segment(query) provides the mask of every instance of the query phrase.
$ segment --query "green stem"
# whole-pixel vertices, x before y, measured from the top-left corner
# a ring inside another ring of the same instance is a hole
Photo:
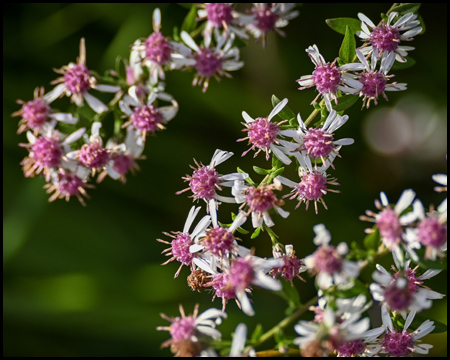
[[[309,116],[304,123],[307,127],[315,117],[319,114],[321,110],[319,109],[314,109],[314,110]],[[320,108],[321,106],[322,108],[325,103],[325,100],[322,100],[319,104]]]

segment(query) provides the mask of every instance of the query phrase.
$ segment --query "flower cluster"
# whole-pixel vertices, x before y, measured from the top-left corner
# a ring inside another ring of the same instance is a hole
[[[43,87],[35,88],[33,101],[17,101],[23,107],[11,115],[20,117],[18,133],[27,132],[28,144],[20,144],[30,152],[22,163],[25,177],[30,177],[41,174],[45,177],[48,192],[54,192],[49,201],[64,197],[67,201],[74,195],[85,205],[82,196],[87,196],[86,188],[92,188],[90,180],[96,176],[99,183],[107,176],[125,183],[127,174],[138,169],[137,160],[145,159],[142,155],[147,138],[166,128],[167,123],[175,117],[179,107],[177,101],[165,91],[165,79],[167,70],[190,70],[196,72],[192,85],[202,85],[204,93],[207,89],[211,78],[231,77],[230,72],[242,68],[244,64],[240,59],[240,52],[235,40],[248,39],[250,34],[265,44],[266,34],[272,30],[284,35],[279,28],[286,26],[290,20],[298,16],[299,12],[293,9],[296,4],[255,4],[245,13],[239,13],[232,4],[209,3],[205,4],[193,4],[191,10],[197,13],[198,17],[186,16],[179,37],[175,31],[173,40],[162,33],[161,11],[157,7],[152,14],[153,31],[148,37],[138,39],[132,44],[129,60],[121,60],[115,70],[110,70],[102,77],[87,66],[85,38],[81,38],[79,56],[76,60],[54,71],[62,75],[50,83],[56,87],[46,93]],[[68,96],[74,105],[69,113],[61,112],[53,108],[60,97]],[[113,94],[106,104],[95,95],[96,91]],[[102,126],[110,121],[114,122],[113,134],[106,131],[112,127]],[[91,110],[79,111],[86,103]],[[68,129],[74,129],[73,134],[67,134]],[[201,39],[194,40],[201,32]],[[91,131],[84,124],[91,124]]]

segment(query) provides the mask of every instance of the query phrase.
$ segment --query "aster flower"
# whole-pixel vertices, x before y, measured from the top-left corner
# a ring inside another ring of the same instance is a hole
[[[120,91],[120,87],[116,86],[97,84],[97,79],[93,76],[86,66],[86,51],[84,37],[80,41],[80,55],[77,59],[77,63],[71,63],[70,64],[54,71],[64,76],[51,82],[51,84],[58,84],[55,88],[44,96],[47,102],[51,103],[54,100],[65,95],[71,97],[71,102],[75,103],[78,106],[83,106],[85,100],[94,111],[99,114],[108,110],[108,107],[95,97],[88,92],[91,89],[95,89],[99,91],[106,92],[116,93]]]
[[[423,280],[433,277],[441,272],[441,270],[428,269],[424,274],[417,276],[416,273],[418,266],[413,269],[410,266],[411,260],[406,261],[403,268],[394,252],[393,256],[395,264],[392,268],[395,272],[392,276],[384,267],[378,264],[376,266],[377,270],[372,275],[373,279],[377,282],[370,285],[370,290],[375,300],[380,301],[392,311],[396,311],[402,314],[403,318],[406,318],[407,311],[419,312],[423,309],[427,309],[431,307],[432,303],[431,299],[442,299],[445,295],[438,293],[423,285]]]
[[[289,217],[289,213],[281,208],[285,201],[277,198],[273,190],[281,190],[282,188],[281,182],[275,178],[272,185],[261,185],[258,187],[248,186],[244,184],[244,181],[238,180],[235,181],[232,189],[232,193],[235,197],[236,202],[239,204],[243,204],[240,209],[248,205],[247,217],[251,212],[252,216],[252,224],[255,229],[262,226],[264,222],[269,227],[273,226],[274,222],[268,212],[272,208],[281,216],[285,218]]]
[[[285,249],[282,249],[278,243],[273,249],[274,260],[279,258],[284,261],[284,265],[272,269],[269,274],[275,278],[280,276],[288,281],[293,285],[293,279],[296,277],[305,282],[307,281],[301,277],[299,273],[305,272],[307,268],[302,260],[297,257],[293,249],[293,245],[290,244],[285,246]]]
[[[164,66],[172,67],[171,56],[174,51],[172,44],[173,43],[163,36],[160,30],[161,28],[161,13],[159,8],[156,8],[153,13],[152,21],[153,27],[153,33],[146,39],[137,39],[133,45],[130,56],[130,65],[133,77],[136,81],[142,72],[138,67],[141,64],[145,66],[149,69],[151,84],[157,84],[160,79],[165,80]]]
[[[318,323],[310,321],[300,321],[294,328],[297,333],[301,336],[294,339],[293,344],[300,346],[301,355],[308,357],[313,356],[317,357],[326,356],[335,351],[349,341],[360,339],[364,333],[370,326],[370,322],[368,318],[360,319],[362,311],[356,311],[350,314],[343,319],[340,313],[333,310],[328,307],[324,310],[322,322]]]
[[[299,128],[296,130],[284,130],[280,131],[280,134],[285,136],[292,137],[297,144],[288,143],[284,141],[281,142],[289,153],[297,155],[296,152],[306,151],[310,157],[314,159],[317,168],[317,161],[320,157],[322,164],[326,164],[334,168],[332,161],[326,161],[326,159],[333,155],[332,160],[336,156],[340,156],[338,152],[342,146],[354,144],[354,140],[350,138],[346,138],[338,140],[334,140],[334,132],[344,125],[348,121],[349,117],[346,115],[342,116],[337,114],[336,110],[331,110],[326,120],[321,128],[307,128],[299,113],[297,119],[299,123]]]
[[[181,262],[181,264],[174,276],[176,278],[179,274],[183,265],[189,266],[194,269],[193,259],[195,258],[196,254],[190,252],[189,249],[191,245],[193,245],[197,237],[203,235],[211,222],[210,216],[208,215],[204,216],[196,226],[193,231],[189,233],[192,224],[201,208],[193,206],[189,213],[182,232],[178,231],[169,233],[164,232],[165,235],[174,239],[170,243],[160,239],[156,239],[158,241],[172,246],[164,250],[162,253],[166,253],[166,256],[170,256],[172,257],[161,265],[165,265],[174,260]]]
[[[377,62],[377,56],[378,50],[373,51],[370,66],[361,51],[357,48],[356,54],[361,62],[365,66],[365,70],[359,74],[359,80],[363,86],[360,92],[360,97],[363,97],[363,109],[365,105],[369,109],[371,99],[377,105],[377,101],[380,94],[388,101],[385,91],[399,91],[406,90],[407,83],[395,83],[388,84],[387,81],[395,75],[387,75],[391,68],[395,60],[395,53],[393,52],[387,56],[382,58],[379,72],[375,70]]]
[[[224,309],[228,299],[235,299],[238,305],[246,315],[251,316],[255,313],[247,296],[247,293],[251,293],[251,286],[253,285],[273,291],[279,291],[283,288],[281,283],[267,274],[273,268],[283,266],[283,259],[264,259],[253,255],[253,251],[238,245],[239,250],[236,258],[229,261],[226,257],[221,263],[221,268],[222,272],[218,272],[214,264],[210,263],[209,258],[194,258],[194,262],[198,267],[212,275],[212,281],[204,286],[211,286],[215,292],[214,297],[222,297]]]
[[[73,125],[77,122],[78,119],[74,117],[69,113],[58,113],[50,108],[50,102],[46,100],[44,93],[45,91],[43,87],[34,89],[34,99],[27,102],[21,100],[17,100],[17,103],[23,105],[20,110],[13,113],[12,116],[20,116],[22,117],[19,123],[19,128],[17,132],[19,134],[27,130],[33,130],[35,135],[44,128],[48,121],[52,121],[54,120]]]
[[[365,211],[367,216],[360,216],[360,220],[367,221],[375,223],[381,235],[382,245],[389,249],[389,251],[396,253],[396,257],[403,263],[403,254],[401,250],[401,246],[413,260],[417,261],[418,257],[412,247],[406,242],[403,227],[412,223],[416,218],[416,213],[411,212],[401,215],[412,203],[415,197],[415,192],[410,189],[403,191],[403,192],[393,210],[384,191],[380,193],[381,202],[375,199],[375,205],[380,212],[377,214],[369,210]],[[372,233],[374,229],[366,229],[365,233]]]
[[[405,237],[410,247],[420,249],[423,245],[426,249],[425,254],[425,259],[436,260],[436,257],[443,258],[447,249],[447,214],[446,203],[439,206],[439,211],[435,212],[433,206],[430,206],[430,211],[427,215],[423,206],[419,199],[414,202],[414,212],[416,215],[419,222],[415,228],[407,228],[406,231]]]
[[[246,123],[242,124],[247,127],[241,131],[248,131],[248,137],[236,141],[243,141],[248,139],[249,141],[248,145],[252,144],[251,148],[244,152],[242,156],[246,155],[251,150],[258,149],[254,156],[255,158],[262,149],[266,154],[266,160],[269,160],[269,153],[273,152],[284,164],[289,165],[291,161],[283,152],[281,146],[277,146],[280,144],[280,139],[277,138],[278,134],[281,133],[279,126],[287,121],[286,120],[276,123],[271,122],[271,119],[280,112],[281,112],[288,102],[288,99],[283,99],[273,108],[268,117],[259,117],[255,119],[251,118],[245,111],[241,112]]]
[[[169,94],[156,92],[151,92],[147,100],[144,104],[135,92],[132,96],[125,96],[124,99],[119,102],[119,107],[124,114],[130,118],[121,127],[125,128],[131,125],[137,130],[137,134],[145,140],[148,133],[154,134],[156,131],[165,129],[164,125],[174,118],[178,111],[178,103]],[[171,103],[170,106],[157,107],[153,104],[157,98]]]
[[[348,285],[350,278],[356,278],[359,276],[360,268],[358,264],[344,258],[348,251],[348,247],[346,243],[342,242],[336,247],[329,245],[331,238],[330,234],[323,224],[319,224],[313,227],[316,236],[312,242],[319,247],[315,252],[304,259],[305,264],[312,272],[317,274],[316,278],[316,282],[321,289],[329,289],[333,284],[340,285]]]
[[[52,171],[56,171],[60,167],[67,168],[71,168],[70,160],[64,155],[71,151],[70,144],[76,141],[82,137],[86,129],[82,128],[67,136],[55,130],[52,123],[45,127],[45,133],[41,136],[36,136],[29,131],[27,132],[28,144],[20,144],[20,146],[27,147],[29,154],[21,163],[25,177],[32,177],[38,174],[43,173],[47,182],[51,179]]]
[[[386,307],[382,305],[381,310],[384,331],[379,339],[373,339],[372,343],[375,345],[377,350],[373,350],[368,355],[386,354],[391,357],[404,357],[415,352],[419,354],[427,354],[432,345],[426,344],[421,344],[421,338],[429,334],[435,329],[434,322],[429,320],[424,321],[415,331],[411,332],[407,331],[415,316],[416,312],[412,311],[408,314],[402,331],[394,327],[392,320]]]
[[[110,156],[110,160],[106,165],[106,169],[97,177],[97,182],[101,182],[107,174],[114,180],[120,179],[125,185],[126,181],[126,175],[130,170],[133,174],[134,171],[139,169],[139,167],[135,160],[141,160],[146,158],[142,154],[145,144],[144,139],[138,135],[136,130],[130,125],[127,129],[127,134],[124,142],[120,144],[116,144],[111,138],[106,145],[106,150],[111,151]]]
[[[170,331],[171,338],[163,343],[160,347],[171,347],[171,351],[177,356],[199,356],[202,350],[207,348],[211,340],[220,340],[222,334],[215,328],[216,324],[221,324],[221,318],[227,318],[227,314],[217,309],[210,308],[198,316],[198,304],[197,304],[192,315],[186,316],[183,308],[180,304],[180,311],[181,317],[173,318],[161,313],[162,318],[172,323],[170,326],[158,326],[156,330]]]
[[[286,26],[287,26],[290,21],[299,15],[299,10],[290,11],[297,5],[294,3],[274,3],[270,4],[264,3],[254,3],[250,11],[253,16],[242,20],[246,25],[247,31],[253,35],[258,41],[262,38],[263,47],[266,47],[267,33],[274,30],[282,36],[285,36],[285,33],[279,29]]]
[[[203,199],[207,204],[207,212],[211,212],[211,209],[216,209],[218,206],[218,201],[232,203],[236,203],[234,198],[225,197],[217,194],[216,190],[222,190],[221,186],[232,187],[235,180],[242,180],[247,178],[249,174],[237,173],[232,173],[225,175],[221,175],[216,171],[215,167],[230,158],[234,153],[217,149],[214,154],[209,165],[206,166],[194,160],[197,166],[197,168],[190,166],[194,171],[192,175],[187,175],[183,178],[185,182],[189,181],[189,187],[176,193],[177,195],[189,190],[191,190],[193,194],[192,196],[194,200]],[[216,216],[214,211],[211,216]]]
[[[219,82],[221,76],[232,77],[227,71],[234,71],[243,67],[244,63],[239,60],[239,49],[232,46],[235,36],[231,33],[228,39],[220,38],[216,39],[217,44],[215,48],[211,48],[206,37],[204,46],[198,46],[187,32],[181,31],[181,38],[187,46],[179,43],[176,47],[176,53],[171,57],[175,60],[173,68],[177,69],[182,67],[189,68],[194,68],[197,72],[192,84],[194,86],[203,84],[203,93],[207,90],[210,78],[215,77]]]
[[[346,72],[349,71],[358,71],[364,69],[364,65],[360,63],[352,63],[337,67],[335,64],[337,60],[336,58],[332,63],[326,63],[324,58],[320,53],[317,46],[315,45],[309,47],[306,51],[316,67],[312,74],[312,75],[301,76],[301,78],[297,81],[301,87],[298,89],[301,90],[315,86],[319,93],[311,104],[314,104],[320,96],[323,96],[328,110],[332,111],[331,100],[334,100],[337,105],[337,91],[347,94],[354,94],[360,91],[362,84],[357,80],[355,80],[355,76]]]
[[[355,34],[367,43],[359,50],[366,56],[377,50],[378,52],[377,59],[382,55],[382,59],[389,57],[391,53],[395,53],[395,60],[402,62],[406,62],[407,51],[414,50],[414,47],[399,45],[403,41],[412,41],[414,36],[418,34],[422,31],[422,27],[418,27],[420,21],[416,19],[419,16],[411,12],[403,16],[392,25],[391,22],[399,15],[396,11],[389,14],[389,16],[386,24],[383,19],[381,23],[378,27],[367,17],[363,13],[358,13],[358,18],[362,21],[361,25],[362,31],[357,31]],[[401,34],[404,30],[405,33]]]
[[[205,43],[210,43],[213,30],[222,30],[222,37],[226,39],[231,33],[233,33],[240,38],[248,39],[248,36],[240,23],[249,16],[238,13],[233,7],[231,3],[206,3],[204,4],[199,4],[200,10],[198,10],[198,21],[207,20],[202,34],[205,39]]]
[[[295,208],[296,210],[302,202],[306,204],[306,210],[308,210],[309,204],[310,201],[314,201],[315,212],[318,213],[317,203],[320,201],[325,208],[328,209],[322,197],[327,194],[328,191],[339,193],[340,191],[332,189],[328,189],[328,185],[339,185],[336,181],[337,179],[328,177],[326,171],[335,157],[334,153],[330,155],[324,165],[319,167],[313,167],[310,159],[305,152],[297,152],[295,154],[300,164],[299,171],[299,175],[302,180],[298,183],[294,182],[283,176],[277,176],[276,179],[282,184],[292,188],[291,193],[282,197],[290,196],[289,199],[296,199],[299,201]],[[336,150],[340,150],[340,145]]]

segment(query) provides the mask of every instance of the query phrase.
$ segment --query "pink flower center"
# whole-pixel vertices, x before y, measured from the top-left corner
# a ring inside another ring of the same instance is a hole
[[[162,116],[158,108],[151,105],[145,105],[143,106],[134,108],[133,113],[130,118],[132,121],[135,128],[140,131],[150,132],[153,133],[157,131],[159,127],[158,125],[162,124],[163,120]]]
[[[28,127],[34,130],[40,128],[45,122],[49,116],[50,108],[46,101],[41,98],[37,98],[37,99],[30,101],[23,105],[22,112],[22,116],[27,122]]]
[[[105,148],[97,142],[94,142],[90,144],[84,144],[78,152],[78,158],[80,163],[86,167],[90,169],[100,169],[104,167],[107,163],[109,159],[109,154]]]
[[[276,137],[279,131],[278,125],[269,121],[267,117],[263,118],[259,117],[252,122],[248,124],[248,134],[250,142],[254,144],[258,148],[265,150],[269,148],[276,140]]]
[[[45,137],[36,138],[34,144],[31,146],[32,150],[33,158],[38,166],[47,167],[58,167],[61,163],[61,158],[63,154],[59,141],[55,138],[48,137],[44,136]]]
[[[342,260],[338,254],[334,246],[321,246],[314,252],[313,257],[315,266],[318,270],[329,274],[333,274],[341,271],[342,267]]]
[[[387,81],[385,75],[379,72],[375,71],[368,71],[361,73],[359,81],[363,84],[362,92],[365,97],[377,98],[379,94],[383,93],[385,89]]]
[[[206,232],[206,237],[202,241],[203,244],[207,250],[208,250],[217,257],[224,256],[231,252],[233,247],[234,237],[232,233],[227,229],[220,227],[215,227]]]
[[[310,156],[315,159],[323,157],[327,157],[331,153],[335,146],[333,142],[333,136],[325,131],[320,129],[310,128],[305,135],[303,139],[305,148]]]
[[[400,32],[396,26],[388,26],[383,23],[379,26],[374,28],[370,36],[370,44],[377,48],[381,52],[385,51],[390,52],[397,50],[400,40]]]
[[[267,32],[273,30],[274,30],[276,22],[280,18],[277,14],[273,12],[268,4],[264,4],[261,6],[257,6],[252,8],[252,12],[254,13],[256,22],[256,27],[263,32]]]
[[[300,198],[308,200],[317,200],[327,193],[327,181],[326,177],[322,174],[318,172],[314,172],[312,173],[304,174],[301,179],[301,181],[296,187]]]
[[[410,354],[414,348],[414,340],[412,336],[406,331],[401,332],[393,331],[387,331],[384,336],[382,343],[382,346],[387,353],[392,357],[403,357]]]
[[[233,9],[231,5],[224,3],[206,3],[206,9],[208,21],[212,23],[214,27],[221,28],[223,27],[223,23],[228,24],[233,20],[232,11]]]
[[[114,158],[113,169],[117,172],[122,175],[125,175],[129,170],[135,168],[136,164],[134,160],[130,155],[122,154],[118,154],[114,156]]]
[[[65,197],[69,197],[71,196],[80,194],[80,188],[84,188],[85,184],[80,178],[73,174],[69,173],[59,173],[58,176],[58,184],[57,184],[59,192]]]
[[[186,340],[190,339],[193,334],[194,336],[195,330],[195,320],[192,316],[188,316],[183,318],[176,318],[174,322],[170,325],[170,333],[174,341]]]
[[[335,65],[328,63],[324,64],[318,64],[312,74],[312,78],[315,85],[317,89],[321,94],[328,93],[332,93],[336,92],[341,81],[341,76],[339,71]]]
[[[401,226],[400,221],[394,210],[387,208],[378,215],[376,220],[376,224],[380,232],[381,236],[383,240],[389,248],[393,245],[398,243],[401,238],[403,232]]]
[[[242,290],[248,287],[252,282],[255,276],[253,268],[251,259],[239,258],[233,262],[230,268],[230,282],[233,288]]]
[[[393,311],[397,310],[399,311],[406,310],[411,304],[414,298],[414,293],[417,292],[418,285],[413,284],[409,280],[407,285],[403,287],[399,286],[398,281],[399,276],[397,276],[383,293],[386,302],[390,307]],[[412,292],[410,288],[414,289]]]
[[[90,82],[90,78],[91,74],[85,65],[78,65],[78,64],[69,67],[66,71],[64,75],[64,82],[68,91],[72,93],[77,95],[79,94],[84,95],[91,87]]]
[[[214,75],[222,69],[222,59],[220,55],[215,53],[207,48],[200,48],[198,52],[194,56],[195,61],[196,59],[196,63],[194,66],[201,76],[208,77],[208,78]]]
[[[185,265],[190,265],[195,255],[189,251],[189,247],[194,243],[190,237],[189,233],[181,233],[171,242],[172,250],[172,254],[176,259],[178,261]]]
[[[190,187],[195,196],[196,197],[201,199],[210,200],[214,198],[216,194],[216,187],[219,183],[219,174],[214,168],[210,168],[206,166],[202,166],[202,167],[194,171],[189,184]]]
[[[445,224],[441,224],[436,217],[431,217],[424,220],[419,224],[418,229],[418,236],[419,240],[423,245],[438,248],[442,247],[447,241],[447,227]]]
[[[366,347],[366,346],[365,342],[361,339],[355,339],[357,340],[345,341],[337,350],[339,358],[340,357],[352,357],[363,353]]]
[[[246,201],[249,207],[251,212],[263,213],[267,211],[273,207],[278,201],[277,197],[271,189],[267,187],[263,186],[264,187],[251,187],[247,189]]]
[[[146,57],[151,61],[159,65],[164,64],[169,61],[172,52],[172,48],[165,37],[158,31],[152,34],[146,39],[145,44],[145,49]]]
[[[229,283],[230,277],[227,273],[218,273],[220,274],[215,274],[213,277],[214,279],[212,283],[212,287],[215,291],[216,296],[219,297],[227,299],[233,299],[237,297],[233,288]]]
[[[273,277],[276,278],[279,274],[284,278],[289,281],[292,282],[294,278],[295,277],[299,274],[300,268],[304,265],[303,262],[294,255],[289,257],[283,254],[282,258],[284,261],[284,265],[280,267],[274,268],[272,271]]]

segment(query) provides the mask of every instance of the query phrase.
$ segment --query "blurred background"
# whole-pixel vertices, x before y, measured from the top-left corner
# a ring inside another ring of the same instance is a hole
[[[165,130],[148,139],[144,154],[148,159],[139,163],[141,170],[136,176],[129,175],[126,186],[109,178],[94,189],[90,189],[86,209],[75,199],[48,203],[42,178],[25,179],[19,163],[28,153],[17,144],[26,141],[26,134],[16,135],[18,118],[11,118],[12,113],[20,109],[16,99],[31,100],[34,88],[43,85],[48,92],[52,87],[49,83],[57,77],[53,70],[76,60],[80,37],[86,38],[87,67],[101,73],[113,67],[117,56],[128,57],[130,46],[137,38],[147,37],[152,31],[152,12],[157,5],[162,10],[162,33],[169,37],[174,26],[179,26],[187,13],[186,8],[173,4],[5,4],[3,14],[3,237],[3,356],[171,356],[169,349],[160,349],[160,344],[169,338],[169,333],[156,331],[157,326],[169,324],[159,315],[177,316],[180,303],[189,314],[197,302],[201,312],[211,307],[221,308],[220,298],[212,304],[209,292],[195,293],[186,285],[187,267],[173,280],[179,262],[159,266],[167,259],[160,253],[167,247],[156,238],[168,239],[161,232],[182,230],[192,202],[185,194],[176,196],[175,192],[186,187],[181,177],[190,172],[193,159],[208,164],[216,148],[234,152],[235,156],[220,166],[220,173],[234,172],[237,166],[251,173],[253,179],[259,183],[261,177],[252,172],[252,165],[270,169],[263,155],[239,157],[249,146],[236,140],[243,137],[241,112],[245,109],[252,117],[267,116],[271,110],[271,95],[289,99],[289,107],[305,119],[313,109],[309,104],[316,95],[313,89],[298,91],[297,79],[312,72],[313,65],[304,50],[315,43],[328,62],[337,56],[343,38],[325,25],[326,18],[355,17],[361,11],[376,23],[389,6],[385,4],[307,4],[299,7],[300,15],[285,28],[286,38],[270,33],[266,50],[252,40],[241,52],[245,67],[218,83],[213,79],[206,94],[191,86],[193,72],[168,72],[166,89],[179,103],[181,109]],[[361,111],[361,99],[348,113],[350,121],[336,133],[336,138],[353,137],[356,143],[342,150],[330,174],[338,178],[340,194],[329,193],[325,198],[329,211],[320,207],[318,215],[302,206],[294,211],[296,201],[288,201],[284,208],[292,213],[287,220],[276,217],[274,229],[284,243],[292,243],[302,259],[314,251],[312,226],[323,222],[331,232],[334,244],[362,240],[367,225],[357,219],[367,209],[374,209],[373,201],[383,190],[394,204],[404,189],[412,188],[425,205],[439,205],[447,194],[434,192],[432,174],[447,173],[447,4],[426,4],[419,10],[427,27],[425,34],[415,38],[412,44],[416,49],[409,54],[418,62],[413,68],[396,72],[395,81],[409,83],[407,92],[388,92],[389,102],[382,99],[368,111]],[[286,302],[274,294],[255,288],[253,298],[256,317],[246,317],[232,301],[227,306],[228,318],[219,328],[226,340],[239,322],[246,322],[251,333],[259,322],[266,331],[283,318]],[[256,247],[258,256],[271,256],[269,237],[263,233],[254,240],[242,235],[243,245]],[[447,333],[428,335],[423,342],[433,344],[431,356],[447,356]],[[433,308],[423,313],[446,323],[447,308],[446,299],[434,301]],[[308,283],[296,282],[302,300],[306,301],[315,295],[314,280],[305,274]],[[447,294],[445,271],[425,284],[437,291]],[[224,205],[218,218],[226,223],[235,206]],[[284,175],[295,180],[295,170],[288,168]],[[383,259],[381,263],[390,267],[391,259]],[[370,281],[371,272],[364,272],[365,281]],[[296,336],[292,328],[285,333]]]

